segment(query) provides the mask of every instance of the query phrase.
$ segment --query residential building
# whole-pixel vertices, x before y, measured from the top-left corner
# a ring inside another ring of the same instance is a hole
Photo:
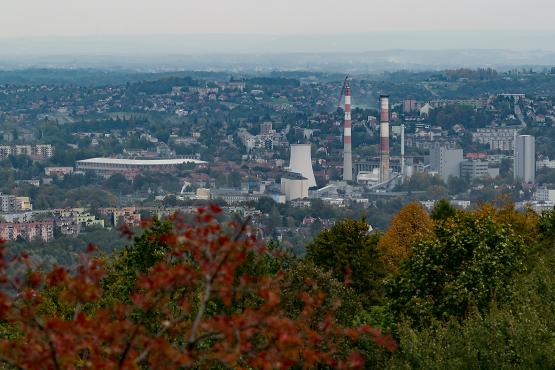
[[[78,224],[83,227],[87,227],[94,226],[104,227],[104,220],[95,218],[95,215],[90,214],[85,208],[68,208],[64,209],[57,209],[53,211],[55,215],[62,219],[70,219]]]
[[[39,221],[19,223],[0,223],[0,239],[11,241],[17,240],[19,237],[30,241],[39,239],[45,242],[48,242],[54,239],[54,220],[42,220],[44,221]]]
[[[513,128],[479,128],[476,132],[472,134],[472,141],[478,143],[488,145],[490,150],[509,151],[513,150],[514,144],[514,136],[517,132],[517,130]]]
[[[63,177],[68,174],[70,174],[74,172],[74,168],[72,167],[45,167],[44,171],[46,176],[53,177]]]
[[[115,209],[112,213],[112,221],[113,225],[117,227],[125,225],[129,227],[138,228],[141,224],[141,214],[137,211],[135,207],[126,207],[128,208]]]
[[[543,187],[537,189],[534,194],[534,200],[538,201],[539,202],[548,202],[555,203],[555,189],[548,189],[547,187]]]
[[[238,204],[248,202],[256,202],[264,195],[257,193],[246,192],[239,189],[235,189],[213,189],[211,193],[211,199],[220,199],[224,200],[227,204]]]
[[[438,145],[436,145],[430,149],[429,161],[430,163],[431,171],[437,172],[445,182],[451,176],[456,177],[460,177],[460,166],[463,161],[463,149],[450,149],[446,147]]]
[[[536,161],[536,168],[538,169],[547,168],[551,169],[555,169],[555,160],[550,160],[547,158],[544,159]]]
[[[271,135],[272,133],[272,122],[264,122],[260,124],[260,135]]]
[[[16,197],[17,210],[20,211],[30,211],[33,209],[30,197]]]
[[[514,149],[514,177],[515,181],[522,181],[526,183],[533,183],[535,180],[535,169],[536,165],[535,156],[535,140],[534,136],[528,135],[519,135],[514,138],[515,142]]]
[[[32,210],[32,205],[29,197],[17,197],[13,195],[8,195],[0,193],[0,212],[6,212],[4,213],[23,211],[27,211]]]
[[[412,112],[416,111],[417,107],[417,103],[415,99],[405,99],[403,102],[403,113],[408,114],[412,113]]]
[[[0,145],[0,159],[4,159],[11,155],[17,156],[18,155],[22,155],[38,160],[42,160],[47,159],[52,157],[54,152],[53,146],[49,144],[45,144],[43,145]]]
[[[476,159],[466,159],[461,164],[461,177],[470,180],[477,178],[489,177],[494,178],[499,176],[499,168],[490,168],[490,164],[488,161]]]

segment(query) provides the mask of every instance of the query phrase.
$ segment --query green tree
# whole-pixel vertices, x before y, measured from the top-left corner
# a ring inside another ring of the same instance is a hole
[[[446,322],[437,321],[421,329],[413,328],[407,321],[401,324],[398,330],[401,348],[388,362],[388,368],[449,369],[555,369],[555,337],[553,329],[555,325],[555,258],[553,247],[555,238],[555,211],[549,211],[540,216],[538,231],[539,247],[528,258],[528,273],[512,275],[512,287],[503,300],[492,303],[492,308],[486,313],[471,308],[469,315],[462,320],[454,317]],[[507,216],[497,214],[497,218]]]
[[[449,176],[447,181],[447,185],[449,192],[449,194],[454,195],[465,192],[468,188],[468,183],[465,179],[458,177],[453,176]]]
[[[433,209],[431,213],[431,218],[437,221],[446,219],[452,217],[456,215],[456,209],[451,205],[447,199],[441,199],[435,204]]]
[[[432,185],[427,188],[426,189],[427,196],[431,198],[432,199],[440,199],[447,196],[448,195],[448,191],[446,187],[441,185]]]
[[[282,218],[278,208],[275,206],[273,206],[270,212],[269,219],[269,228],[272,230],[276,228],[277,227],[281,227],[282,225]]]
[[[466,212],[458,211],[456,215],[436,225],[434,237],[422,240],[414,244],[413,253],[401,266],[399,274],[386,283],[386,290],[392,310],[397,314],[404,315],[419,325],[430,322],[433,318],[446,319],[453,317],[463,317],[474,304],[479,310],[486,310],[494,298],[502,299],[506,294],[513,273],[524,270],[525,247],[522,239],[509,224],[503,224],[495,221],[491,212]]]
[[[112,300],[110,299],[128,301],[133,288],[136,284],[136,280],[139,275],[146,272],[159,261],[163,258],[168,249],[168,245],[165,238],[172,233],[173,228],[170,221],[161,221],[155,218],[152,224],[141,235],[134,237],[133,243],[127,246],[118,253],[110,262],[107,275],[103,282],[103,286],[106,291],[105,299]]]
[[[105,184],[108,189],[117,193],[126,194],[132,192],[131,183],[126,177],[121,174],[115,174],[106,180]]]
[[[350,287],[346,286],[335,278],[332,272],[317,266],[311,261],[301,261],[296,262],[291,268],[287,270],[285,277],[282,303],[286,311],[291,313],[294,317],[300,314],[303,306],[300,294],[304,292],[314,295],[319,291],[325,293],[325,301],[323,305],[319,307],[319,317],[323,318],[328,311],[335,310],[339,302],[339,308],[336,312],[336,318],[341,325],[352,326],[354,317],[362,311],[362,305],[359,298],[354,290]],[[313,283],[307,285],[307,279]]]
[[[235,188],[239,188],[241,185],[241,176],[239,172],[231,172],[227,177],[227,182],[229,186]]]
[[[313,262],[317,265],[333,272],[334,277],[340,281],[349,281],[353,289],[358,293],[364,295],[364,304],[369,305],[376,303],[382,297],[381,284],[385,269],[383,262],[379,257],[378,245],[379,235],[371,233],[365,219],[359,220],[344,220],[337,223],[330,229],[324,229],[307,247],[307,259]]]

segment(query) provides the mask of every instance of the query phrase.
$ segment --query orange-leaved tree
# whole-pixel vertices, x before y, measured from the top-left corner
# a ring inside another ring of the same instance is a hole
[[[128,297],[105,297],[110,291],[104,282],[110,269],[108,261],[86,254],[75,271],[56,266],[45,273],[35,269],[26,255],[9,261],[5,256],[5,247],[0,248],[0,281],[4,287],[0,294],[0,319],[4,335],[0,340],[0,362],[24,369],[104,368],[109,369],[170,368],[205,368],[217,366],[244,368],[287,368],[296,365],[310,368],[322,363],[333,367],[361,367],[365,361],[359,353],[342,348],[340,343],[368,338],[392,351],[396,346],[391,338],[368,326],[343,328],[336,322],[332,308],[323,317],[318,310],[324,298],[321,294],[298,293],[302,309],[294,314],[286,311],[281,303],[282,273],[249,273],[251,265],[264,258],[268,251],[250,233],[247,223],[220,222],[215,218],[221,211],[216,205],[205,209],[199,209],[194,221],[189,223],[178,217],[173,220],[173,231],[158,236],[153,245],[165,247],[156,251],[156,257],[146,270],[137,272]]]
[[[424,237],[430,237],[433,233],[433,223],[427,212],[420,203],[410,203],[401,209],[393,218],[388,229],[379,241],[378,246],[382,254],[382,258],[387,267],[391,271],[396,271],[402,261],[411,255],[412,243]]]

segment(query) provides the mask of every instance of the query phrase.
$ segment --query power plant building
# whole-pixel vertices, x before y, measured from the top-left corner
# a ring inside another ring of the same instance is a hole
[[[282,176],[281,181],[281,192],[285,197],[286,201],[292,201],[292,200],[308,198],[309,182],[307,178],[298,173],[288,172]]]
[[[515,181],[521,181],[527,183],[533,183],[535,180],[535,140],[534,136],[528,135],[519,135],[514,138],[515,143],[514,146],[514,177]]]

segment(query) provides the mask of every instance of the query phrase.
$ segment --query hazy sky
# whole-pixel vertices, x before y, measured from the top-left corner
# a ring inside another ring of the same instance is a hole
[[[510,30],[555,31],[555,0],[363,0],[138,0],[0,0],[0,37],[56,36],[108,35],[253,34],[264,35],[319,34],[384,31],[442,30]]]

